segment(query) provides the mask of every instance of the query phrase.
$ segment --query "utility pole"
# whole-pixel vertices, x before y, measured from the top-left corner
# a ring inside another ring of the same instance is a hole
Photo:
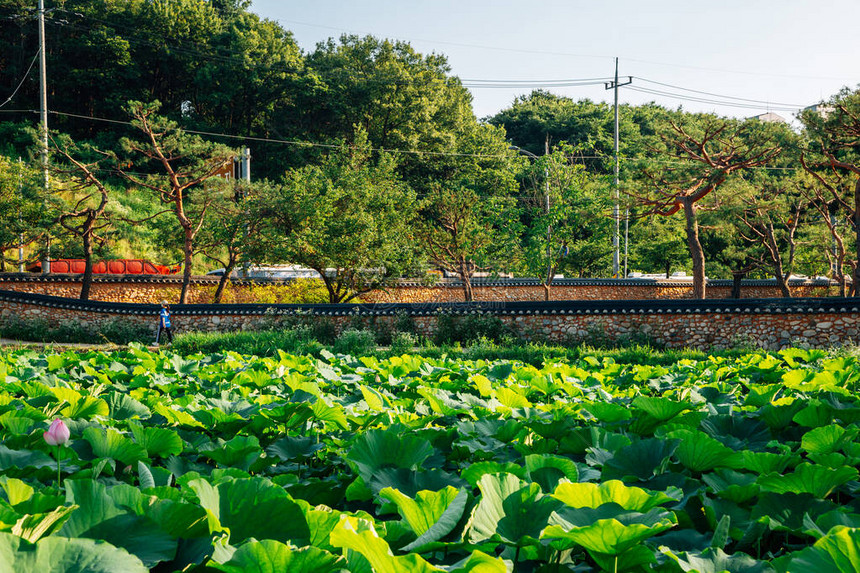
[[[41,157],[44,179],[44,187],[46,196],[49,190],[48,151],[48,130],[47,107],[46,66],[45,13],[44,0],[38,0],[38,19],[40,66],[40,117]],[[50,274],[50,234],[46,235],[45,254],[42,265],[42,274]]]
[[[613,210],[613,218],[615,226],[615,231],[613,239],[613,277],[619,278],[620,262],[620,220],[619,205],[620,201],[619,178],[619,120],[618,87],[632,83],[632,77],[628,75],[628,79],[624,83],[619,83],[618,76],[618,59],[616,56],[615,61],[615,70],[614,81],[605,83],[605,90],[614,89],[614,176],[615,204]]]
[[[21,207],[23,200],[23,165],[22,160],[19,156],[18,161],[19,187],[18,185],[18,218],[19,230],[23,228],[22,223]],[[19,232],[18,255],[18,272],[22,274],[25,270],[24,261],[24,236],[23,232]]]
[[[239,167],[239,175],[249,186],[251,181],[250,170],[250,165],[251,157],[250,148],[247,147],[243,148],[242,156]],[[244,260],[242,265],[243,269],[243,277],[247,279],[249,272],[249,261]],[[246,241],[250,231],[249,223],[246,222],[245,227],[245,235]],[[244,201],[248,200],[248,196],[244,196]]]

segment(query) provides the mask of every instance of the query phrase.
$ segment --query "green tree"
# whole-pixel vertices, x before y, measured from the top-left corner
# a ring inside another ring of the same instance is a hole
[[[523,197],[523,218],[526,226],[522,241],[523,262],[522,269],[528,276],[538,276],[542,278],[545,300],[550,300],[550,292],[553,279],[563,266],[587,266],[582,259],[590,252],[600,255],[608,249],[600,249],[599,244],[608,240],[610,230],[609,195],[606,190],[596,185],[586,172],[574,149],[570,145],[560,144],[550,154],[538,157],[526,172],[524,189],[527,195]]]
[[[186,303],[192,271],[195,238],[206,220],[206,212],[210,205],[226,192],[216,176],[226,163],[232,162],[234,151],[222,145],[208,142],[199,137],[184,133],[175,123],[157,114],[160,103],[145,104],[130,101],[128,109],[134,127],[141,133],[138,138],[126,138],[122,140],[124,149],[137,164],[136,169],[148,171],[152,174],[143,177],[120,163],[116,169],[124,178],[141,189],[154,194],[172,211],[182,232],[182,249],[184,258],[182,286],[179,303]]]
[[[422,202],[417,234],[432,264],[459,277],[462,282],[466,301],[473,301],[471,280],[476,271],[497,271],[504,267],[510,268],[518,257],[517,242],[521,231],[516,196],[517,188],[516,173],[523,160],[509,149],[502,130],[488,125],[476,125],[469,136],[458,140],[458,165],[446,178],[433,181]]]
[[[360,126],[365,132],[372,147],[406,152],[398,155],[398,173],[419,192],[423,192],[427,181],[445,176],[452,167],[452,159],[433,154],[455,150],[459,137],[467,137],[475,122],[471,107],[471,96],[457,78],[450,76],[450,68],[445,57],[439,54],[421,55],[406,42],[394,42],[367,36],[343,35],[337,43],[333,40],[320,44],[307,58],[307,66],[311,72],[318,75],[325,91],[304,102],[299,120],[302,133],[320,142],[351,137],[355,126]]]
[[[854,296],[860,295],[857,287],[860,283],[860,232],[860,134],[860,91],[844,89],[815,110],[806,110],[800,115],[810,141],[808,150],[802,155],[802,165],[813,178],[818,189],[815,193],[830,207],[826,209],[834,220],[830,227],[835,239],[841,212],[849,222],[853,241],[853,255],[851,263],[853,270],[852,292]],[[825,207],[819,206],[818,210],[824,216]],[[845,261],[839,260],[840,267]],[[841,267],[837,272],[842,273]]]
[[[30,245],[44,236],[45,230],[50,228],[54,214],[54,204],[45,193],[43,176],[40,170],[34,168],[22,161],[13,161],[0,155],[0,254],[0,270],[5,271],[7,263],[15,264],[18,260],[17,247]],[[16,249],[13,256],[7,256],[7,251]]]
[[[321,275],[331,303],[347,302],[397,277],[409,267],[413,261],[414,241],[411,227],[416,203],[414,192],[395,175],[396,163],[390,155],[381,152],[375,157],[362,131],[358,130],[353,145],[342,144],[328,155],[320,165],[311,165],[289,171],[282,187],[272,186],[262,190],[252,204],[251,218],[260,220],[260,231],[252,236],[249,254],[255,261],[296,264],[313,269]]]
[[[687,248],[683,222],[675,218],[651,215],[641,219],[634,217],[630,230],[630,269],[646,273],[662,272],[666,278],[670,278],[673,271],[687,269],[689,265],[689,252]]]
[[[58,214],[57,221],[64,230],[80,240],[85,262],[85,266],[79,298],[88,301],[91,289],[93,270],[93,253],[95,243],[102,244],[106,241],[103,234],[112,224],[107,212],[110,196],[109,189],[99,175],[100,161],[87,162],[81,157],[82,150],[69,141],[65,140],[59,143],[54,139],[54,155],[61,158],[62,164],[54,164],[52,172],[66,181],[62,194],[66,204]]]
[[[648,214],[670,216],[682,210],[685,218],[687,243],[692,261],[694,298],[706,298],[705,271],[705,254],[700,240],[697,213],[704,199],[721,186],[735,172],[765,165],[780,153],[780,148],[765,125],[755,120],[743,122],[710,116],[686,117],[683,123],[672,123],[672,131],[664,136],[668,148],[674,152],[676,163],[661,166],[648,172],[650,183],[645,193],[637,198]]]

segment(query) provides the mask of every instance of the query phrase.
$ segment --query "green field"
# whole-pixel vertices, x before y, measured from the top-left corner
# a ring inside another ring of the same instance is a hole
[[[230,572],[396,572],[779,571],[860,571],[860,440],[860,403],[855,392],[860,373],[855,357],[796,349],[645,365],[589,356],[532,366],[523,362],[406,355],[385,359],[344,355],[253,357],[233,353],[183,356],[133,346],[118,352],[43,354],[20,349],[0,356],[0,570],[19,573],[223,571]],[[42,434],[57,417],[69,427],[72,437],[66,446],[48,446]]]

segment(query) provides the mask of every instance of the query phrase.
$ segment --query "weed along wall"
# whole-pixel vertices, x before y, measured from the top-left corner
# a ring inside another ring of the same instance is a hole
[[[524,339],[567,343],[615,341],[647,341],[670,348],[693,347],[707,349],[747,344],[775,350],[787,346],[839,346],[860,341],[860,299],[840,298],[807,298],[803,299],[691,300],[657,301],[600,301],[410,304],[318,305],[176,305],[172,309],[178,331],[230,331],[256,328],[292,314],[301,313],[306,320],[331,321],[338,332],[372,322],[391,326],[408,318],[419,333],[433,337],[441,321],[465,321],[479,313],[495,316]],[[110,320],[155,327],[158,306],[149,304],[111,303],[98,301],[84,302],[78,300],[10,291],[0,291],[0,322],[39,320],[55,322],[71,321],[88,327]]]
[[[551,300],[613,300],[680,299],[692,297],[692,282],[669,279],[556,279],[551,290]],[[177,301],[181,288],[181,278],[170,276],[96,275],[92,287],[90,299],[109,302],[128,302],[157,304],[160,300]],[[302,302],[309,303],[327,301],[326,292],[320,281],[303,279],[298,281],[272,280],[233,280],[227,288],[222,302],[238,304],[253,303],[269,304]],[[446,280],[432,286],[413,281],[402,281],[394,287],[365,294],[360,298],[367,303],[439,303],[463,301],[463,289],[458,281]],[[77,298],[81,288],[80,275],[0,273],[0,289],[71,298]],[[474,280],[474,296],[477,301],[544,301],[544,290],[538,281],[531,279]],[[826,280],[790,280],[789,285],[794,297],[825,297],[838,295],[838,286]],[[189,295],[189,302],[195,304],[211,303],[218,283],[218,277],[195,277]],[[741,298],[765,298],[782,296],[774,281],[742,281]],[[731,281],[716,280],[708,282],[708,298],[723,299],[731,297]]]

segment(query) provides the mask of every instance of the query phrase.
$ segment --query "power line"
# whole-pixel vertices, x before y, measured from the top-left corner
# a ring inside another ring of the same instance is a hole
[[[290,145],[301,147],[332,149],[338,149],[345,146],[334,144],[329,144],[307,141],[288,140],[260,137],[228,134],[180,128],[183,132],[196,135],[215,137],[220,137],[244,141]],[[370,148],[370,151],[406,155],[452,157],[469,157],[491,159],[499,159],[512,157],[507,154],[483,154],[452,152],[411,150],[383,148]],[[127,126],[133,126],[133,122],[50,110],[47,112],[54,115]],[[633,156],[622,156],[618,157],[623,163],[647,162],[665,165],[688,165],[689,161]],[[597,154],[595,155],[576,155],[575,160],[611,160],[615,156],[608,154]],[[762,166],[748,169],[755,170],[780,171],[790,171],[800,169],[795,167],[770,167]],[[18,109],[16,110],[0,110],[0,113],[38,113],[38,110]]]
[[[769,106],[748,104],[712,99],[702,98],[676,93],[635,86],[629,86],[626,89],[638,92],[685,101],[709,104],[728,107],[733,107],[742,109],[759,110],[765,107],[771,110],[783,111],[788,112],[797,111],[800,107]]]
[[[746,102],[757,103],[795,108],[805,107],[803,105],[775,102],[730,96],[692,89],[652,80],[638,76],[633,76],[638,80],[662,86],[705,95],[721,98]]]
[[[11,95],[1,104],[0,103],[0,108],[11,102],[20,89],[23,85],[32,69],[41,52],[41,46],[37,51],[25,73],[20,82]]]

